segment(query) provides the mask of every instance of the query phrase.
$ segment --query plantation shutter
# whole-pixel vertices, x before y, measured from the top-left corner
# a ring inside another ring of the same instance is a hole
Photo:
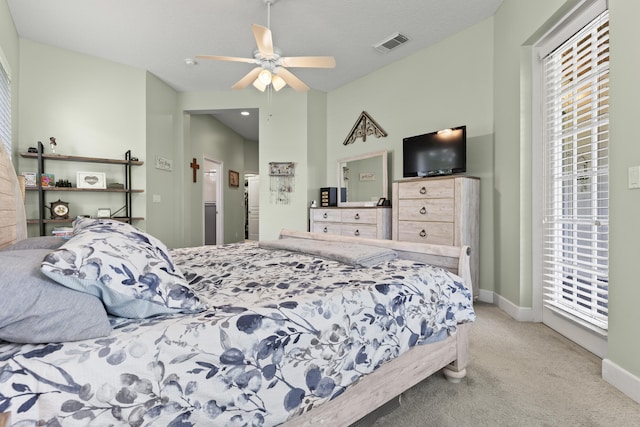
[[[9,77],[0,60],[0,139],[11,156],[11,90]]]
[[[543,290],[545,307],[603,330],[608,327],[608,288],[609,164],[608,159],[609,137],[609,37],[608,12],[605,11],[543,59],[544,171],[543,266]]]

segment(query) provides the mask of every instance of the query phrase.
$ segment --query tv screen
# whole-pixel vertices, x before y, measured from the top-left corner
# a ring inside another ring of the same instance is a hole
[[[403,177],[421,177],[443,175],[466,172],[466,126],[460,126],[455,128],[447,129],[410,137],[403,138]]]

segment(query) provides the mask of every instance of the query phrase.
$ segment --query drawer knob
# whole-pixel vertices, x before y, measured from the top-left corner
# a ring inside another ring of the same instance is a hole
[[[424,186],[419,190],[420,194],[422,194],[423,195],[427,193],[427,190],[425,186]]]
[[[354,215],[354,219],[356,220],[359,220],[360,218],[359,213],[357,213]]]
[[[427,236],[426,230],[422,229],[424,230],[421,230],[420,234],[419,232],[420,237],[424,238],[428,237]]]
[[[328,216],[327,212],[324,212],[323,214],[323,218],[326,219]]]
[[[359,230],[356,229],[354,233],[355,236],[359,236],[360,235]]]
[[[328,232],[328,228],[326,226],[323,228],[323,232],[326,233]]]
[[[424,215],[428,213],[427,212],[426,207],[422,207],[420,210],[420,214]]]

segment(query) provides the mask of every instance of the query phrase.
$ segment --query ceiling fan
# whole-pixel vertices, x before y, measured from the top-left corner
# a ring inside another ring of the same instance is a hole
[[[270,8],[275,0],[263,0],[268,9],[267,27],[256,24],[251,25],[258,49],[254,53],[254,58],[249,58],[207,55],[196,55],[196,59],[204,59],[251,63],[258,65],[232,86],[233,89],[243,89],[251,84],[259,90],[263,92],[270,86],[277,91],[288,85],[298,92],[308,91],[309,87],[286,68],[289,67],[320,68],[334,68],[336,64],[334,57],[330,56],[317,56],[283,57],[278,49],[273,46],[272,34],[270,28]]]

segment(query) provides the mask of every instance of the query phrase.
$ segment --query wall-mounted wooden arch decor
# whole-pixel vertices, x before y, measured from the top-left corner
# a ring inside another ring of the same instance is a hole
[[[387,136],[387,133],[370,117],[366,111],[363,111],[360,115],[343,144],[346,145],[353,143],[357,138],[361,138],[365,142],[368,135],[374,135],[378,138]]]

